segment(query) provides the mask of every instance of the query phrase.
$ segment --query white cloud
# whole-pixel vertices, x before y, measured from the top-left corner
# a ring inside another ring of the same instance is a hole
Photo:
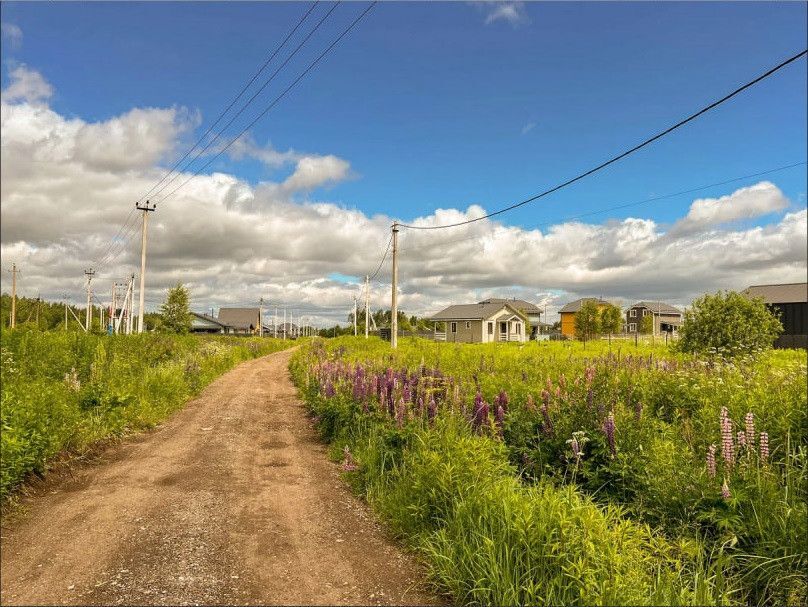
[[[21,47],[23,38],[23,31],[15,24],[6,22],[2,22],[0,25],[1,37],[7,40],[11,50],[17,50]]]
[[[2,101],[9,103],[23,101],[34,103],[46,100],[52,96],[53,90],[51,86],[42,76],[38,71],[30,69],[24,65],[19,65],[10,70],[9,75],[10,85],[2,91]]]
[[[486,9],[487,14],[485,20],[486,25],[499,21],[504,21],[516,27],[530,22],[524,2],[519,1],[515,2],[504,1],[502,2],[489,2],[483,3]]]
[[[516,296],[547,305],[551,315],[565,300],[584,295],[600,295],[618,300],[659,299],[686,304],[696,295],[721,288],[741,289],[754,283],[803,281],[806,271],[806,210],[788,212],[764,227],[731,227],[726,222],[786,208],[784,196],[772,183],[764,182],[718,198],[724,202],[695,201],[677,234],[646,217],[595,224],[564,222],[545,230],[525,229],[487,220],[444,231],[402,231],[400,235],[401,307],[409,313],[428,314],[447,304],[475,301],[488,296]],[[350,177],[350,163],[337,157],[261,148],[248,140],[240,153],[256,157],[268,153],[267,164],[291,171],[279,180],[252,185],[228,173],[201,174],[151,216],[147,303],[155,309],[168,287],[180,279],[190,286],[194,307],[201,310],[227,303],[255,304],[259,297],[320,322],[346,319],[363,276],[376,268],[389,238],[390,217],[366,213],[307,195],[312,190]],[[172,109],[136,109],[98,124],[65,118],[41,103],[3,101],[0,121],[4,139],[0,167],[0,252],[5,260],[17,262],[25,271],[21,292],[58,299],[66,290],[77,303],[82,299],[83,269],[102,256],[133,204],[165,172],[155,164],[172,152],[187,128],[187,113]],[[112,281],[139,270],[138,230],[135,222],[113,261],[98,267],[97,291],[104,300]],[[409,222],[424,225],[448,223],[484,215],[483,207],[472,205],[465,209],[443,209]],[[375,284],[371,299],[373,308],[389,305],[389,286]],[[357,285],[329,278],[335,273],[357,277]],[[389,257],[377,279],[389,281]]]
[[[671,230],[672,235],[688,234],[730,222],[762,216],[785,209],[788,205],[788,201],[785,196],[772,182],[763,181],[752,186],[741,188],[728,195],[717,198],[696,199],[691,205],[687,216],[676,223]]]

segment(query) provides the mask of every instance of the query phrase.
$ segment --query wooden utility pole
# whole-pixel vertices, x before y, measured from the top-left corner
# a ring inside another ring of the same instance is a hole
[[[138,325],[137,327],[138,333],[142,333],[144,329],[145,282],[146,259],[147,229],[148,213],[156,210],[156,204],[151,206],[148,200],[142,205],[136,203],[136,208],[142,211],[142,228],[141,251],[141,266],[139,296]]]
[[[397,258],[397,248],[398,224],[394,222],[392,226],[392,282],[391,305],[391,348],[397,349],[397,335],[398,325],[397,314],[398,310],[397,301],[397,281],[398,277]]]
[[[369,335],[369,277],[370,276],[366,275],[365,294],[365,338],[367,339]]]
[[[130,283],[129,300],[127,321],[127,334],[132,334],[134,326],[134,317],[133,313],[134,307],[134,288],[135,274],[133,273],[130,277]],[[143,283],[143,275],[141,275],[141,286]],[[143,292],[141,288],[141,298]]]
[[[65,316],[64,323],[64,330],[67,331],[68,325],[68,309],[67,296],[65,293],[64,312]]]
[[[92,323],[91,306],[91,281],[95,274],[95,271],[91,268],[84,271],[85,275],[87,278],[87,306],[86,311],[85,332],[89,332],[91,328]]]
[[[39,329],[40,309],[41,296],[38,294],[37,298],[36,307],[36,323],[37,329]]]
[[[354,336],[356,337],[358,334],[358,316],[357,299],[358,298],[354,297]]]
[[[263,311],[264,299],[262,296],[259,300],[259,336],[263,338]]]
[[[283,335],[283,339],[285,340],[286,339],[287,331],[287,312],[285,308],[284,309],[284,319],[282,329]]]
[[[16,325],[16,282],[18,270],[15,263],[12,263],[12,268],[10,271],[12,274],[12,300],[11,305],[10,328],[14,329]]]
[[[273,318],[273,328],[274,338],[277,338],[277,329],[278,313],[278,309],[276,305],[275,310],[275,312]]]

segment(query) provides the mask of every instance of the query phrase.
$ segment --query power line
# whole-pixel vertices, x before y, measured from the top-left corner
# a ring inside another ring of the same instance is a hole
[[[379,264],[375,271],[369,276],[369,280],[373,280],[377,276],[383,265],[386,259],[391,247],[392,241],[392,234],[388,242],[385,251]]]
[[[163,203],[169,198],[209,166],[237,140],[256,123],[295,87],[342,39],[346,35],[351,31],[367,13],[377,4],[379,0],[374,0],[326,49],[280,94],[259,114],[204,165],[190,176],[176,188],[163,198],[159,203]]]
[[[280,72],[302,48],[339,5],[340,1],[337,1],[316,24],[285,60],[250,98],[242,106],[205,146],[199,150],[191,160],[183,167],[182,171],[188,170],[202,155],[216,143],[223,134],[255,99],[275,78]],[[155,192],[152,195],[153,198],[157,196],[162,192],[182,174],[178,171],[173,177]]]
[[[300,18],[297,23],[254,74],[241,89],[225,109],[221,111],[215,120],[202,135],[171,168],[161,179],[136,201],[136,204],[140,203],[177,169],[177,168],[200,144],[204,140],[244,94],[273,60],[288,41],[296,32],[318,4],[319,0],[315,0],[304,14]],[[249,100],[244,107],[250,103]]]
[[[808,53],[808,49],[802,51],[779,64],[718,100],[713,102],[670,127],[656,134],[635,146],[583,173],[530,198],[479,217],[451,224],[424,226],[397,224],[401,228],[424,230],[432,230],[456,227],[472,223],[496,216],[530,203],[568,186],[628,156],[694,120],[785,67],[801,58]]]
[[[744,180],[763,176],[788,169],[807,165],[807,160],[771,169],[725,180],[718,182],[672,193],[649,198],[642,200],[603,208],[588,212],[562,218],[556,222],[546,222],[534,225],[531,229],[536,229],[554,224],[583,218],[604,213],[636,206],[648,203],[677,197]],[[479,239],[479,234],[449,241],[444,241],[428,246],[432,248]],[[410,251],[423,248],[423,245],[398,249],[402,251]]]

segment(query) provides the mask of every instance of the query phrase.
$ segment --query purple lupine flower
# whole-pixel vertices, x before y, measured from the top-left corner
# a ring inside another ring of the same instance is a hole
[[[727,500],[731,498],[731,493],[728,484],[727,480],[724,480],[722,487],[721,492],[723,499]]]
[[[603,424],[602,428],[607,440],[612,456],[614,456],[616,452],[615,441],[615,421],[613,412],[610,412]]]
[[[416,407],[416,411],[419,417],[423,416],[424,405],[423,398],[419,397],[417,401]]]
[[[750,449],[754,449],[755,439],[755,426],[754,415],[752,412],[748,412],[745,417],[745,435],[747,445]]]
[[[324,393],[326,398],[332,398],[336,393],[334,385],[330,378],[326,382]]]
[[[734,463],[734,443],[732,433],[732,425],[729,417],[727,408],[725,406],[721,408],[720,415],[720,422],[722,442],[722,457],[725,463],[725,468],[730,469]]]
[[[769,440],[768,433],[762,431],[759,436],[760,459],[762,463],[766,463],[769,455]]]
[[[542,390],[541,395],[542,400],[544,408],[545,407],[549,407],[551,395],[550,394],[547,390]]]
[[[587,366],[585,370],[585,382],[587,387],[591,386],[595,375],[595,368],[593,367]]]
[[[498,431],[500,435],[502,435],[505,418],[505,409],[502,404],[497,406],[495,414],[495,419]]]
[[[531,413],[535,412],[536,408],[534,400],[532,396],[532,394],[529,394],[526,401],[525,407],[527,411]]]
[[[485,401],[480,398],[479,403],[475,398],[475,407],[472,422],[474,430],[478,430],[488,423],[489,415],[489,406]]]
[[[715,478],[716,474],[716,462],[715,458],[716,452],[716,448],[715,444],[711,444],[708,449],[707,456],[707,467],[708,473],[711,478]]]
[[[543,402],[541,409],[543,419],[541,428],[543,433],[548,436],[554,436],[554,425],[550,416],[549,411],[548,402]]]
[[[592,388],[588,388],[586,398],[587,410],[591,411],[593,407],[594,399],[594,392]]]
[[[401,429],[404,426],[406,413],[406,405],[403,399],[399,399],[398,404],[395,409],[395,414],[396,426]]]
[[[498,398],[499,400],[498,405],[502,407],[504,411],[507,411],[509,400],[507,393],[502,389],[499,393]]]
[[[402,391],[402,397],[406,402],[410,402],[411,398],[411,393],[409,384],[406,380],[403,384]]]
[[[435,398],[431,398],[427,410],[427,415],[429,423],[432,424],[436,418],[437,412],[437,405],[434,399]]]
[[[576,436],[573,434],[572,438],[569,442],[573,453],[577,462],[579,459],[580,461],[581,455],[580,447]]]

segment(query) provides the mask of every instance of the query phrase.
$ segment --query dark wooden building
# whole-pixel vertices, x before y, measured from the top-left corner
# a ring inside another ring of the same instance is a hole
[[[758,285],[751,286],[742,292],[747,296],[762,298],[768,307],[779,317],[784,329],[783,334],[775,341],[775,347],[784,348],[801,348],[808,349],[808,283],[791,283],[787,284]]]

